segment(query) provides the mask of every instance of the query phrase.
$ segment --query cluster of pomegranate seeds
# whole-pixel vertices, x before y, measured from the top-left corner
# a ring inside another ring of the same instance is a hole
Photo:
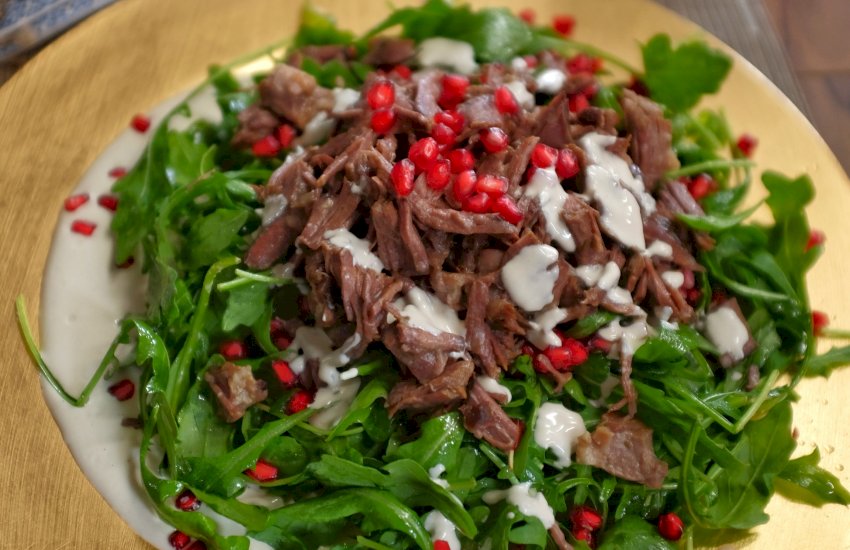
[[[266,482],[275,480],[278,476],[278,468],[262,459],[258,459],[254,467],[244,471],[244,474],[259,482]]]
[[[600,58],[590,56],[584,53],[580,53],[566,60],[566,67],[570,74],[587,73],[593,74],[601,71],[603,67],[603,60]]]
[[[95,223],[83,220],[74,220],[71,224],[71,231],[85,236],[91,236],[94,232],[96,228],[96,224]]]
[[[684,532],[684,523],[678,515],[672,512],[658,516],[658,529],[661,536],[670,541],[678,541],[682,536]]]
[[[578,540],[582,540],[586,542],[592,547],[594,546],[594,532],[600,529],[603,524],[602,516],[595,510],[587,506],[576,506],[570,513],[571,534]]]
[[[168,540],[169,544],[176,550],[185,550],[191,541],[191,538],[186,534],[180,531],[174,531],[169,535]]]
[[[218,348],[219,353],[226,359],[231,361],[245,359],[248,355],[247,346],[240,340],[229,340],[221,343]]]
[[[561,14],[554,17],[552,21],[552,28],[559,34],[565,37],[570,36],[575,26],[575,19],[572,15]]]
[[[526,8],[519,11],[517,15],[521,19],[530,25],[534,25],[536,18],[536,14],[534,10],[530,8]]]
[[[811,230],[809,236],[806,246],[805,251],[808,252],[812,248],[816,246],[820,246],[824,244],[826,237],[822,231],[818,230]]]
[[[69,212],[72,212],[76,210],[84,204],[88,202],[90,197],[88,193],[81,193],[69,196],[65,199],[64,204],[64,209]]]
[[[438,105],[444,109],[453,109],[465,99],[466,93],[470,83],[468,78],[464,76],[451,74],[448,74],[442,77],[441,82],[442,88],[441,93],[438,99]]]
[[[509,143],[509,139],[506,133],[499,127],[491,127],[481,130],[479,133],[479,138],[486,151],[490,153],[497,153],[506,149]]]
[[[390,174],[393,185],[397,195],[402,197],[410,194],[414,188],[415,178],[415,167],[412,161],[408,159],[403,159],[395,163]]]
[[[505,86],[499,86],[494,93],[494,103],[497,110],[503,114],[513,115],[519,112],[519,105],[513,93]]]
[[[450,550],[450,544],[446,541],[441,539],[439,540],[434,541],[433,546],[433,550]]]
[[[736,144],[738,149],[742,154],[744,156],[748,158],[752,156],[758,144],[758,140],[755,136],[746,133],[741,135],[738,139]]]
[[[562,344],[558,347],[550,347],[542,352],[550,362],[555,369],[562,372],[568,371],[574,367],[583,363],[588,359],[588,351],[584,344],[577,340],[572,338],[562,338]]]
[[[816,336],[819,336],[822,332],[829,324],[829,319],[826,313],[819,311],[812,311],[811,318],[812,316],[812,323],[813,331]]]
[[[285,149],[290,147],[295,137],[296,133],[295,129],[291,125],[287,124],[282,124],[275,130],[275,135],[282,149]]]
[[[126,401],[133,397],[135,390],[135,385],[130,379],[124,379],[115,383],[108,387],[108,392],[119,401]]]
[[[282,149],[280,141],[273,135],[268,135],[255,142],[252,146],[252,153],[258,157],[275,157]]]
[[[98,197],[97,202],[100,206],[110,211],[115,212],[118,207],[118,198],[112,195],[102,195]]]
[[[135,130],[141,133],[146,132],[150,128],[151,124],[150,118],[145,115],[141,114],[136,114],[131,120],[131,127]]]
[[[313,399],[312,394],[306,390],[302,389],[297,391],[291,396],[286,408],[286,413],[290,415],[300,412],[309,406]]]
[[[199,509],[201,504],[200,500],[197,497],[191,490],[185,488],[175,499],[175,506],[182,511],[195,511]]]
[[[709,174],[700,174],[692,178],[685,178],[681,181],[686,184],[689,192],[695,200],[699,201],[717,189],[717,184]]]
[[[288,362],[283,360],[273,360],[271,367],[277,378],[282,385],[287,388],[293,387],[297,382],[297,377],[290,367]]]

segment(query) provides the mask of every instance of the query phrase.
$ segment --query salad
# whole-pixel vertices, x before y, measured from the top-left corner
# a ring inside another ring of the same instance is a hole
[[[822,251],[822,239],[809,229],[803,208],[814,194],[810,178],[763,174],[773,224],[746,222],[756,208],[739,209],[751,183],[753,138],[734,139],[722,112],[694,109],[703,95],[718,90],[732,63],[726,55],[697,41],[674,45],[662,34],[642,45],[642,70],[568,37],[574,22],[566,16],[543,28],[501,9],[479,10],[432,0],[421,7],[398,9],[364,36],[354,36],[308,6],[294,38],[268,71],[242,83],[229,67],[214,67],[203,87],[214,87],[222,120],[197,120],[184,130],[157,126],[142,159],[116,183],[115,262],[139,261],[148,276],[147,314],[128,317],[82,396],[69,396],[40,357],[18,302],[24,337],[46,379],[69,402],[80,407],[107,373],[110,394],[139,402],[139,416],[128,424],[143,431],[138,467],[147,493],[162,518],[176,528],[168,541],[173,548],[247,549],[250,537],[276,548],[668,548],[704,544],[715,532],[759,526],[777,480],[807,492],[811,502],[849,504],[850,495],[836,477],[818,466],[818,452],[794,458],[791,407],[797,382],[850,362],[850,348],[814,353],[822,318],[808,307],[804,276]],[[220,517],[240,523],[245,535],[222,535]],[[115,353],[123,343],[136,350],[130,361]],[[169,115],[190,115],[188,98]]]

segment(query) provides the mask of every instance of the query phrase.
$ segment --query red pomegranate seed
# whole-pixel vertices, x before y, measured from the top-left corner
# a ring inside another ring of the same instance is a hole
[[[448,159],[451,165],[451,170],[453,174],[458,174],[465,171],[474,169],[475,161],[474,157],[470,151],[466,149],[457,149],[452,151],[448,155]]]
[[[403,159],[395,164],[391,171],[391,177],[397,196],[406,196],[410,194],[414,187],[415,165],[408,159]]]
[[[695,288],[691,288],[686,291],[686,298],[689,304],[695,304],[701,299],[702,293],[700,289]]]
[[[174,531],[169,535],[168,540],[169,544],[176,550],[184,550],[191,541],[190,537],[186,534],[180,531]]]
[[[503,219],[509,223],[515,225],[521,222],[524,216],[522,212],[511,197],[506,194],[497,198],[491,206],[492,211],[497,214]]]
[[[455,134],[459,134],[463,131],[465,123],[465,118],[463,114],[456,110],[453,110],[440,111],[434,115],[434,121],[438,124],[443,124],[449,127]]]
[[[486,213],[490,211],[490,208],[493,201],[492,197],[486,193],[474,193],[462,201],[463,210],[474,213]]]
[[[517,15],[521,19],[530,25],[534,25],[536,18],[536,14],[534,10],[530,8],[526,8],[519,11]]]
[[[448,74],[443,77],[441,82],[442,86],[442,92],[438,99],[438,103],[441,107],[449,109],[453,108],[464,100],[469,84],[469,79],[463,76],[459,75]]]
[[[680,517],[676,514],[671,512],[659,516],[658,521],[658,528],[659,532],[666,540],[677,541],[682,537],[684,530],[684,524]]]
[[[570,512],[570,521],[573,529],[586,529],[592,531],[599,529],[603,524],[602,516],[595,510],[587,506],[577,506]]]
[[[123,177],[127,174],[127,169],[123,167],[116,167],[111,169],[108,173],[109,177],[116,179],[119,179]]]
[[[397,65],[390,71],[395,74],[399,77],[406,80],[410,78],[412,74],[412,70],[408,66],[404,65]]]
[[[194,511],[200,508],[201,503],[194,493],[190,490],[186,489],[177,496],[175,500],[175,506],[182,511]]]
[[[185,550],[207,550],[207,544],[200,540],[195,540],[195,541],[185,548]]]
[[[432,189],[439,191],[447,187],[451,180],[451,170],[449,161],[444,159],[439,159],[430,167],[426,173],[426,184]]]
[[[822,332],[829,324],[829,319],[826,313],[819,311],[812,311],[811,318],[812,316],[812,323],[813,331],[816,336],[819,336]]]
[[[463,201],[473,193],[477,177],[476,173],[472,170],[466,170],[457,175],[453,183],[453,193],[456,200],[462,203]]]
[[[603,63],[601,58],[596,57],[592,57],[584,53],[580,53],[566,61],[566,66],[569,72],[573,74],[580,73],[595,73],[602,69]]]
[[[135,385],[130,379],[124,379],[117,382],[108,387],[107,391],[119,401],[126,401],[133,397],[135,390]]]
[[[309,406],[313,399],[312,395],[307,390],[299,390],[293,394],[286,406],[286,412],[291,415],[300,412]]]
[[[451,128],[444,124],[438,123],[433,126],[430,134],[439,145],[448,145],[453,144],[456,138],[456,133]]]
[[[557,371],[566,371],[586,361],[588,357],[588,352],[585,346],[580,342],[572,338],[562,338],[562,345],[559,347],[550,347],[542,352],[549,360]]]
[[[551,147],[541,143],[538,143],[532,151],[530,160],[532,165],[538,168],[548,168],[554,165],[558,158],[559,154],[557,150]]]
[[[227,360],[239,360],[247,358],[247,348],[243,342],[239,340],[229,340],[221,343],[218,349],[219,353]]]
[[[259,482],[264,482],[271,481],[277,478],[278,474],[278,468],[262,459],[258,459],[256,464],[254,467],[244,471],[243,473]]]
[[[573,537],[578,541],[585,541],[590,548],[595,548],[594,537],[592,531],[585,529],[580,528],[571,530]]]
[[[511,115],[519,112],[519,106],[513,93],[505,86],[499,86],[494,93],[494,101],[496,109],[501,113]]]
[[[71,231],[85,236],[91,236],[96,229],[96,225],[95,223],[82,220],[74,220],[71,225]]]
[[[281,360],[273,360],[271,367],[279,381],[283,386],[288,388],[294,386],[297,381],[297,377],[290,367],[287,361]]]
[[[485,193],[494,197],[495,198],[504,195],[508,189],[508,182],[505,178],[488,174],[482,176],[476,181],[475,190],[481,193]]]
[[[809,236],[805,250],[807,251],[816,246],[823,245],[826,239],[825,235],[822,231],[818,230],[811,230]]]
[[[526,64],[529,69],[533,69],[537,67],[539,63],[539,61],[537,57],[533,55],[527,55],[523,57],[523,58],[526,63]]]
[[[150,118],[142,114],[137,114],[132,118],[131,123],[131,127],[137,131],[143,133],[147,131],[151,125],[151,121]]]
[[[699,174],[687,183],[688,190],[695,200],[701,200],[715,189],[716,185],[711,177],[706,174]]]
[[[369,106],[373,109],[382,109],[391,107],[395,101],[395,92],[393,84],[387,80],[381,80],[373,85],[366,93],[366,99]]]
[[[508,145],[509,139],[506,133],[501,128],[495,127],[491,127],[481,131],[479,135],[481,142],[486,150],[490,153],[497,153],[504,150]]]
[[[88,193],[79,193],[81,194],[72,195],[66,198],[64,202],[64,209],[69,212],[75,211],[76,210],[88,201],[90,197]]]
[[[589,107],[590,103],[588,99],[584,94],[579,94],[568,97],[568,105],[570,112],[575,113],[579,113],[583,111]]]
[[[751,157],[753,154],[758,144],[758,139],[754,136],[748,133],[744,133],[738,138],[736,146],[745,157]]]
[[[276,130],[276,137],[278,141],[281,148],[286,149],[290,147],[295,136],[295,129],[291,125],[287,124],[281,124]]]
[[[555,167],[556,173],[560,179],[568,179],[574,177],[579,173],[580,169],[577,157],[570,149],[563,149],[559,151]]]
[[[373,131],[379,134],[385,134],[391,131],[395,123],[396,115],[392,109],[380,109],[372,112],[370,124]]]
[[[563,15],[557,15],[553,18],[552,25],[553,29],[559,34],[565,37],[567,37],[571,35],[575,25],[575,20],[574,16],[562,14]]]
[[[427,170],[437,159],[439,152],[439,148],[437,142],[432,137],[427,137],[419,140],[412,145],[408,153],[408,157],[419,172]]]
[[[612,342],[603,338],[599,336],[594,336],[589,343],[590,348],[600,351],[606,354],[610,351],[612,346]]]
[[[272,135],[268,135],[255,142],[252,146],[252,151],[255,156],[262,157],[274,157],[281,151],[281,144],[276,137]]]
[[[97,201],[100,206],[104,208],[113,212],[117,210],[118,206],[118,198],[112,195],[100,195]]]

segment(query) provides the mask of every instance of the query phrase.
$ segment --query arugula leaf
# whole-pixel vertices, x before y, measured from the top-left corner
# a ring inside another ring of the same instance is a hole
[[[389,453],[389,457],[408,458],[414,460],[427,469],[431,468],[438,464],[443,464],[448,471],[452,471],[465,431],[458,413],[452,412],[428,420],[422,424],[420,438],[400,446],[393,452]]]
[[[844,346],[842,347],[834,347],[822,354],[809,357],[803,364],[804,373],[808,376],[819,376],[828,377],[834,369],[843,366],[850,365],[850,346]]]
[[[348,44],[355,38],[353,33],[339,29],[334,18],[329,14],[319,11],[309,2],[305,2],[301,10],[298,30],[293,40],[293,47],[298,48],[309,45]]]
[[[228,450],[234,431],[233,425],[224,422],[217,413],[214,405],[201,391],[207,385],[203,378],[199,378],[191,388],[184,404],[177,416],[177,438],[181,454],[186,457],[214,457],[224,455]]]
[[[683,43],[674,49],[669,36],[664,34],[654,35],[642,48],[645,73],[643,78],[651,93],[651,97],[674,111],[683,111],[695,106],[703,95],[716,92],[732,67],[732,59],[723,52],[710,47],[702,41],[692,41]]]
[[[784,469],[777,476],[803,489],[816,499],[817,504],[834,503],[845,505],[850,505],[850,494],[837,477],[819,466],[820,458],[819,450],[815,448],[810,454],[802,456],[788,462]]]
[[[226,308],[222,317],[222,330],[228,332],[241,325],[250,327],[263,316],[268,307],[269,284],[255,282],[234,288],[228,292]]]
[[[677,546],[666,540],[660,535],[655,527],[640,517],[632,516],[625,516],[617,521],[612,528],[604,533],[601,543],[597,548],[601,550],[675,550]]]
[[[232,246],[240,231],[248,219],[249,213],[243,209],[218,209],[210,214],[200,218],[193,224],[188,238],[192,245],[189,251],[189,264],[192,269],[212,264],[223,252]]]
[[[699,231],[703,231],[711,233],[725,230],[739,225],[759,208],[762,204],[757,204],[752,207],[744,211],[734,214],[725,215],[719,214],[708,214],[701,216],[682,214],[678,214],[677,218],[690,228]]]

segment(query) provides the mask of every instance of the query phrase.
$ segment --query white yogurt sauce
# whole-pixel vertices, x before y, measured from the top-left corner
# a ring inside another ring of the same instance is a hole
[[[528,64],[524,58],[517,56],[512,59],[510,63],[512,70],[517,73],[524,72],[528,70]]]
[[[567,74],[563,71],[553,68],[542,70],[536,77],[536,82],[538,91],[549,95],[555,95],[561,90],[566,83],[568,78]]]
[[[506,500],[518,508],[521,513],[528,517],[534,517],[540,520],[546,529],[551,527],[555,524],[555,519],[553,510],[543,495],[532,488],[530,482],[524,482],[512,486],[506,490],[498,490],[486,492],[482,498],[484,502],[491,505],[502,500]]]
[[[331,89],[334,97],[334,105],[332,109],[332,113],[339,113],[351,108],[359,101],[361,95],[359,91],[351,88],[337,88],[339,87]]]
[[[424,528],[430,533],[433,541],[443,540],[448,543],[451,550],[461,550],[461,544],[457,534],[456,526],[439,511],[435,509],[427,514],[424,519],[423,524]]]
[[[285,212],[288,202],[285,196],[281,194],[273,195],[267,198],[261,211],[262,225],[266,226],[270,224],[281,215]]]
[[[416,58],[420,66],[424,68],[436,67],[448,69],[461,74],[470,74],[476,71],[477,67],[474,50],[469,43],[442,37],[434,37],[422,41],[419,45]]]
[[[680,288],[684,283],[685,278],[683,273],[680,271],[666,271],[661,274],[662,280],[669,286],[674,289]]]
[[[341,228],[326,231],[323,236],[331,245],[344,249],[351,253],[355,265],[378,272],[381,272],[385,267],[378,256],[371,252],[371,244],[368,240],[358,238],[347,229]]]
[[[320,111],[306,124],[302,133],[294,142],[299,146],[308,146],[320,143],[328,139],[333,131],[337,121],[329,117],[326,111]]]
[[[491,394],[504,396],[506,399],[505,403],[509,403],[512,399],[512,393],[507,387],[501,384],[494,378],[484,375],[480,375],[476,378],[476,382],[486,391]]]
[[[509,89],[520,106],[527,110],[533,109],[535,105],[535,100],[534,95],[530,93],[523,82],[516,80],[505,84],[505,87]]]
[[[548,245],[537,244],[524,247],[521,251],[503,266],[500,273],[502,282],[513,301],[525,311],[534,312],[541,310],[554,300],[553,290],[559,276],[559,268],[557,263],[560,253],[554,248]]]
[[[446,471],[445,465],[439,463],[428,470],[429,476],[434,483],[444,488],[449,489],[449,483],[445,480],[441,478],[442,474]]]
[[[567,310],[563,308],[552,308],[536,314],[533,320],[529,321],[529,329],[526,336],[531,343],[539,349],[545,349],[551,346],[559,346],[563,343],[553,329],[560,323],[567,318]]]
[[[341,376],[339,385],[322,387],[317,392],[309,408],[322,409],[308,420],[311,424],[320,428],[328,429],[334,426],[345,416],[357,394],[360,384],[360,379],[355,376],[343,380]]]
[[[587,264],[575,268],[576,275],[578,276],[587,287],[592,287],[596,285],[602,274],[604,266],[600,264]]]
[[[539,408],[534,428],[534,439],[536,444],[545,449],[551,450],[557,458],[556,465],[561,468],[568,468],[571,463],[571,458],[578,438],[587,432],[584,422],[579,414],[566,408],[562,404],[554,402],[546,402]]]
[[[466,334],[465,323],[458,318],[456,311],[441,301],[436,296],[417,287],[413,287],[406,294],[404,298],[397,299],[394,304],[400,311],[401,315],[410,325],[436,335],[446,332],[462,336]]]
[[[655,256],[665,257],[668,258],[672,257],[673,250],[671,245],[668,243],[660,240],[656,240],[649,246],[643,254],[648,257]]]
[[[562,186],[554,168],[550,167],[545,169],[537,168],[530,181],[524,188],[524,194],[529,197],[538,199],[544,217],[547,233],[565,252],[574,252],[576,247],[574,239],[562,216],[563,207],[567,198],[567,193]]]
[[[645,319],[634,319],[628,326],[623,326],[621,320],[617,319],[608,324],[597,332],[600,337],[611,342],[619,342],[621,353],[632,356],[635,352],[651,334],[651,327],[647,324]]]
[[[705,333],[707,337],[717,348],[723,354],[728,354],[736,361],[744,358],[744,347],[749,339],[749,333],[747,328],[734,310],[724,305],[705,317]]]
[[[615,262],[611,261],[603,266],[598,264],[590,264],[576,268],[577,274],[584,284],[589,287],[595,286],[605,291],[607,299],[614,303],[624,305],[633,304],[632,295],[625,289],[618,286],[621,273],[619,266]]]

